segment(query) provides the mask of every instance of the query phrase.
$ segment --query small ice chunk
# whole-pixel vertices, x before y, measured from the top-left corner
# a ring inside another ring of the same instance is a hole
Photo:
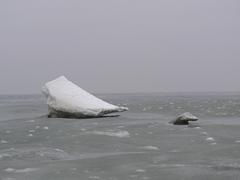
[[[120,128],[125,128],[125,126],[117,126],[117,128],[122,129]]]
[[[28,120],[24,122],[30,123],[34,123],[36,121],[34,120]]]
[[[145,146],[141,148],[144,148],[142,149],[151,150],[159,150],[159,148],[155,146]]]
[[[0,158],[8,157],[12,157],[11,156],[10,154],[3,153],[5,154],[0,154]]]
[[[47,130],[50,128],[46,126],[42,129]]]
[[[36,131],[34,130],[29,130],[30,133],[34,133]]]
[[[130,137],[130,135],[128,131],[115,131],[117,132],[111,131],[92,131],[94,132],[89,132],[90,134],[103,135],[109,136],[122,138],[129,137]]]
[[[3,144],[7,144],[9,142],[5,140],[1,140],[2,145]]]
[[[141,173],[143,173],[147,171],[144,169],[137,169],[136,172]]]
[[[38,170],[34,168],[24,168],[26,169],[21,169],[15,170],[15,173],[27,173],[32,172]]]
[[[32,168],[18,169],[8,168],[4,170],[9,173],[11,172],[16,173],[26,173],[35,171],[38,169]]]
[[[208,141],[214,141],[216,140],[212,137],[209,137],[205,139]]]
[[[12,168],[8,168],[4,170],[7,172],[14,172],[16,170]]]
[[[64,152],[64,150],[56,148],[55,150],[59,152]]]
[[[34,135],[32,134],[28,134],[29,137],[32,137]]]

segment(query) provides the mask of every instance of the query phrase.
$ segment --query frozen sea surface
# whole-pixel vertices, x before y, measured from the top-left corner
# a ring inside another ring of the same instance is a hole
[[[200,180],[204,179],[215,180],[232,180],[240,179],[240,95],[234,94],[121,94],[112,95],[97,95],[110,103],[129,107],[129,112],[121,113],[119,117],[109,117],[93,119],[50,119],[46,118],[47,110],[43,96],[0,96],[0,180],[85,180],[92,180],[96,179],[105,180],[176,180]],[[199,122],[193,124],[189,127],[185,126],[175,126],[167,123],[183,112],[190,112],[200,118]]]

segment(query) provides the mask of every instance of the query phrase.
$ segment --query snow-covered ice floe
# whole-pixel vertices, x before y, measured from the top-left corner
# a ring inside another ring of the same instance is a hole
[[[184,113],[178,117],[174,120],[169,123],[171,123],[175,125],[188,125],[189,123],[189,121],[197,121],[198,119],[197,117],[188,112]]]
[[[47,97],[47,103],[49,110],[49,117],[70,118],[89,118],[100,117],[111,113],[127,111],[129,108],[116,106],[108,103],[96,97],[82,89],[72,82],[63,76],[58,78],[45,84],[42,89],[43,94]]]

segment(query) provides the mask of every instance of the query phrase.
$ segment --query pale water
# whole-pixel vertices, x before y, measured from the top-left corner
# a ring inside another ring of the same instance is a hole
[[[113,104],[127,106],[130,110],[117,117],[111,117],[92,119],[50,119],[46,118],[47,108],[44,98],[40,96],[0,96],[0,180],[114,180],[188,180],[192,179],[227,180],[240,180],[240,95],[228,94],[121,94],[109,95],[97,95],[101,98]],[[189,112],[201,119],[189,127],[185,126],[175,126],[167,123],[183,112]]]

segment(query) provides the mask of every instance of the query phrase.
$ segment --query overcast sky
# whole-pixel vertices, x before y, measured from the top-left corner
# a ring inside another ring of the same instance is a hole
[[[240,0],[235,0],[0,0],[0,94],[40,93],[42,84],[63,74],[81,87],[92,92],[103,93],[114,92],[141,92],[210,91],[240,91]]]

